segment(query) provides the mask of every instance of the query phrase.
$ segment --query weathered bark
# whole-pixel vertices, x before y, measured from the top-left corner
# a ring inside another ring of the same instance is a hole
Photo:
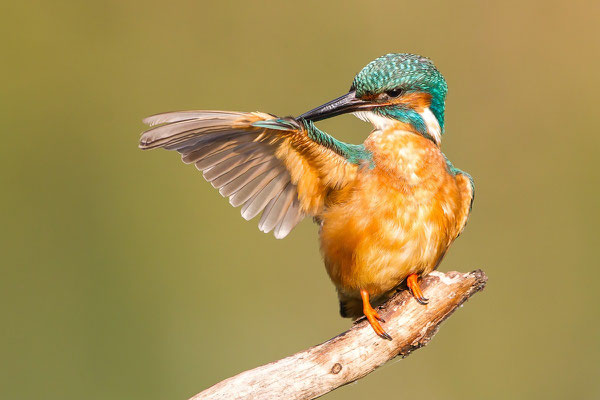
[[[216,384],[191,398],[190,400],[207,399],[311,399],[325,394],[343,385],[356,381],[397,356],[406,357],[413,351],[427,344],[436,333],[441,323],[472,295],[484,288],[487,278],[483,271],[477,270],[470,273],[448,272],[449,273],[433,272],[423,279],[422,284],[425,296],[430,299],[429,304],[424,306],[416,302],[407,290],[397,293],[380,308],[379,313],[387,322],[382,326],[393,337],[392,341],[382,339],[375,334],[366,320],[360,320],[347,331],[323,343],[280,360],[241,373]]]

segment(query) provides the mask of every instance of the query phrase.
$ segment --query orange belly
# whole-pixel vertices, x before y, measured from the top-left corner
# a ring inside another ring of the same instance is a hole
[[[334,195],[330,204],[321,216],[322,226],[320,236],[322,253],[328,274],[343,297],[359,297],[359,291],[364,288],[374,297],[384,294],[397,286],[411,273],[426,274],[435,269],[449,246],[459,233],[458,224],[464,205],[455,177],[446,170],[445,160],[439,151],[433,155],[424,152],[425,161],[416,164],[417,170],[408,172],[400,168],[392,169],[380,161],[373,170],[365,168],[360,171],[353,185]],[[412,180],[403,175],[407,173],[412,174]]]

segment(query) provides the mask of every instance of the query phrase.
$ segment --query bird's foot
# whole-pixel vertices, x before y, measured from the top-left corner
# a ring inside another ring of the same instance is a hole
[[[425,298],[418,282],[418,274],[412,274],[407,277],[406,283],[408,287],[415,298],[420,304],[426,305],[429,301],[429,299]]]
[[[392,337],[384,331],[379,322],[385,323],[385,321],[370,304],[369,299],[369,293],[365,290],[361,290],[361,295],[363,302],[363,312],[368,321],[375,332],[379,336],[387,340],[392,340]]]

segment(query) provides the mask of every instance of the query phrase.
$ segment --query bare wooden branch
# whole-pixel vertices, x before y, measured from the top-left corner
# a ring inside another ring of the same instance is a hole
[[[238,399],[242,398],[263,399],[312,399],[325,394],[343,385],[356,381],[397,356],[406,357],[413,351],[427,344],[436,333],[440,324],[471,296],[484,288],[487,278],[483,271],[477,270],[470,273],[448,272],[449,273],[433,272],[422,281],[425,296],[431,300],[427,306],[421,305],[415,301],[407,290],[398,293],[381,307],[379,313],[387,322],[382,326],[393,338],[392,342],[382,339],[375,335],[365,319],[360,320],[347,331],[323,343],[285,358],[257,368],[240,373],[217,384],[192,397],[190,400],[209,399]]]

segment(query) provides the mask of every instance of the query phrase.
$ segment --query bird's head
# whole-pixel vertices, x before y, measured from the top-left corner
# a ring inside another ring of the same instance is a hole
[[[415,131],[439,145],[444,128],[444,114],[447,85],[445,79],[430,60],[418,55],[401,53],[399,54],[388,54],[378,58],[367,65],[357,74],[348,93],[301,115],[299,119],[318,121],[338,115],[351,112],[361,119],[369,121],[379,130],[398,123],[407,124]]]

